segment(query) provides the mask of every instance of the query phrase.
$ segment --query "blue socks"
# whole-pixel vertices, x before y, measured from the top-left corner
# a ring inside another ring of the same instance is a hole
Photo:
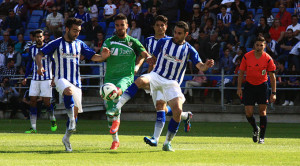
[[[172,116],[173,115],[172,112],[171,108],[168,104],[167,107],[168,111],[166,115],[168,116]]]
[[[130,85],[124,93],[128,94],[131,98],[133,98],[137,92],[138,90],[138,88],[136,84],[134,83],[132,83],[131,86]]]
[[[171,133],[176,133],[178,130],[180,123],[176,122],[172,117],[171,119],[168,126],[168,131],[173,132]]]
[[[37,107],[30,107],[30,114],[33,115],[37,115]]]
[[[74,100],[72,95],[70,96],[64,95],[64,101],[65,107],[66,109],[70,109],[70,108],[74,107]]]

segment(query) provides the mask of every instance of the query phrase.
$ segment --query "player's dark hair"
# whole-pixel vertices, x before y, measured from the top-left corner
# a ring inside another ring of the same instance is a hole
[[[83,20],[79,19],[73,17],[68,18],[65,22],[65,27],[70,28],[68,29],[72,28],[73,24],[78,25],[76,26],[81,26],[82,22],[82,21]]]
[[[126,20],[127,23],[127,18],[124,14],[120,13],[116,16],[115,15],[114,21],[121,20]]]
[[[43,35],[44,31],[40,29],[38,29],[34,31],[34,35],[35,37],[37,33],[38,34],[42,33]]]
[[[34,35],[33,36],[35,35],[35,31],[30,31],[30,35]]]
[[[185,29],[184,30],[185,34],[187,32],[189,32],[189,27],[187,23],[183,21],[178,21],[175,26],[179,28]]]
[[[253,43],[260,42],[266,42],[265,38],[261,36],[258,36],[255,40],[255,42]]]
[[[220,5],[220,9],[224,8],[227,9],[227,6],[225,4],[221,4],[223,5]]]
[[[168,18],[162,15],[159,15],[155,17],[155,23],[158,21],[160,21],[164,23],[164,24],[168,24]]]

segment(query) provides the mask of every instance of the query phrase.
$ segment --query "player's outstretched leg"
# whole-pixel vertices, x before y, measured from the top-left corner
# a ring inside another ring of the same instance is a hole
[[[166,139],[163,146],[162,150],[165,151],[170,151],[174,152],[174,151],[171,145],[171,142],[176,134],[178,130],[180,122],[176,122],[172,117],[171,119],[168,126],[168,131],[166,137]]]
[[[259,142],[257,143],[261,144],[264,144],[265,130],[266,132],[267,122],[267,116],[260,116],[260,132],[259,136],[260,134],[259,138]]]
[[[47,108],[48,113],[49,111],[49,115],[51,123],[51,131],[53,131],[53,132],[57,130],[56,118],[55,117],[53,104],[52,104],[48,107]]]
[[[156,121],[155,126],[153,137],[149,138],[150,137],[144,137],[144,139],[145,143],[150,145],[151,146],[157,146],[160,136],[165,124],[166,118],[165,114],[166,116],[165,110],[158,110],[157,113],[157,117]]]
[[[185,132],[189,132],[191,129],[191,124],[190,120],[192,119],[192,114],[193,116],[192,112],[188,111],[189,112],[182,112],[181,114],[181,118],[184,123],[184,130]],[[166,115],[168,116],[172,116],[173,114],[170,106],[167,106],[167,113]]]
[[[108,117],[107,115],[108,125],[109,129],[110,127],[110,132],[112,135],[113,141],[110,149],[113,150],[117,150],[117,148],[118,148],[120,144],[118,136],[118,131],[120,122],[120,118],[119,116],[115,117]]]
[[[37,115],[37,107],[30,107],[30,116],[31,128],[27,131],[24,132],[26,133],[37,133],[36,127]]]

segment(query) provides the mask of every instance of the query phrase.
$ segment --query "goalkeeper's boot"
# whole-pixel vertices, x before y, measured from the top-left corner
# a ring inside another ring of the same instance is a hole
[[[112,144],[111,148],[109,149],[113,150],[117,150],[118,146],[119,148],[120,143],[116,141],[113,141]]]
[[[53,132],[57,130],[57,127],[56,120],[52,121],[51,122],[51,131],[53,131]]]
[[[168,144],[164,144],[162,150],[165,151],[175,152],[176,151],[172,149],[171,143],[166,143]]]
[[[65,137],[67,136],[65,135],[62,140],[63,143],[65,147],[66,152],[72,152],[72,148],[70,143],[69,138]]]
[[[24,132],[28,134],[31,133],[37,133],[37,130],[35,130],[32,128],[31,128],[27,131]]]
[[[144,137],[144,141],[145,143],[150,145],[151,146],[157,146],[157,141],[153,138],[155,137],[150,138],[146,137]]]
[[[257,131],[253,131],[253,142],[255,143],[259,140],[260,128],[258,127],[257,126],[258,130]]]
[[[186,120],[183,120],[184,124],[184,130],[185,132],[189,132],[191,128],[191,124],[190,120],[192,119],[192,115],[194,115],[190,112],[188,112],[188,116]]]
[[[112,134],[116,134],[114,133],[118,132],[120,124],[120,121],[118,120],[114,120],[112,123],[112,125],[110,129],[110,133]]]

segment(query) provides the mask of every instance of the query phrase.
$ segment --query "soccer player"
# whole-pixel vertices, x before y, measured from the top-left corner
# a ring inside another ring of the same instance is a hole
[[[275,102],[276,98],[276,82],[275,73],[276,67],[271,56],[267,54],[264,50],[266,46],[266,40],[262,37],[257,37],[254,46],[254,50],[251,51],[245,54],[240,65],[240,70],[238,78],[237,94],[240,98],[243,97],[245,108],[246,118],[253,128],[253,142],[258,142],[259,144],[263,144],[267,125],[267,117],[266,115],[268,99],[268,79],[267,74],[269,74],[272,92],[270,98],[270,103]],[[256,124],[255,118],[253,116],[253,111],[255,103],[257,103],[259,108],[260,122],[260,129]],[[244,86],[244,93],[241,88],[243,79],[245,72],[246,74],[246,82]]]
[[[44,76],[45,67],[40,60],[46,55],[50,56],[54,59],[55,71],[55,77],[54,82],[55,82],[57,91],[62,95],[63,95],[66,111],[69,119],[67,123],[67,129],[62,141],[64,145],[67,152],[71,152],[72,148],[69,140],[72,133],[76,131],[76,122],[78,113],[83,112],[82,107],[81,101],[82,97],[81,84],[81,79],[79,71],[79,66],[80,56],[93,61],[103,61],[103,59],[106,59],[110,52],[107,48],[103,48],[101,55],[95,54],[95,52],[88,47],[85,43],[80,40],[76,39],[79,35],[81,28],[82,20],[74,18],[68,18],[65,23],[66,31],[63,37],[58,38],[52,41],[47,45],[37,54],[36,58],[36,62],[38,67],[37,72],[39,75]]]
[[[136,80],[125,92],[121,97],[116,105],[109,114],[114,115],[119,114],[122,106],[130,99],[134,96],[139,88],[148,89],[150,88],[152,97],[154,103],[156,103],[157,93],[159,90],[163,95],[163,100],[168,103],[172,110],[173,114],[168,126],[168,130],[166,138],[162,149],[165,151],[174,151],[171,146],[171,142],[176,134],[178,130],[181,119],[182,108],[185,98],[181,90],[180,85],[183,79],[188,59],[191,59],[198,69],[202,71],[206,71],[206,70],[214,65],[214,62],[211,58],[204,63],[202,63],[198,53],[185,39],[187,37],[189,30],[187,23],[180,21],[176,23],[174,30],[174,37],[170,38],[164,38],[159,40],[153,53],[153,57],[148,59],[148,63],[153,64],[151,63],[156,62],[154,70],[151,73],[143,75]]]
[[[43,42],[44,38],[43,31],[39,29],[35,30],[33,34],[36,43],[37,44],[30,47],[29,50],[30,59],[27,65],[26,69],[25,76],[22,82],[23,85],[26,85],[28,75],[32,73],[33,73],[31,82],[29,90],[30,102],[30,116],[31,128],[27,131],[24,132],[27,133],[36,133],[37,131],[36,125],[37,117],[37,100],[39,96],[41,96],[43,100],[44,104],[47,108],[48,113],[49,112],[51,124],[51,131],[56,131],[57,128],[56,121],[54,114],[54,110],[53,106],[50,101],[51,101],[52,95],[52,89],[51,85],[52,77],[52,63],[51,59],[49,55],[45,55],[42,60],[43,66],[45,66],[45,72],[43,76],[39,76],[37,72],[37,65],[35,61],[34,61],[38,52],[47,45]]]
[[[104,41],[103,47],[110,48],[111,54],[106,60],[107,64],[107,68],[105,76],[105,83],[111,83],[115,84],[118,88],[118,97],[132,84],[134,79],[134,75],[138,70],[145,58],[150,56],[145,49],[141,43],[136,39],[130,36],[126,33],[128,26],[127,17],[123,14],[119,14],[114,18],[116,33],[117,34]],[[120,123],[120,115],[113,116],[107,116],[108,124],[113,140],[111,147],[112,150],[116,150],[120,145],[118,135],[118,131]],[[118,98],[113,101],[107,101],[105,105],[107,112],[111,111],[111,110],[115,105],[118,101]],[[136,65],[136,59],[137,55],[141,55],[142,58],[139,58]]]
[[[156,103],[155,107],[157,113],[155,127],[153,136],[149,138],[150,137],[144,137],[144,141],[151,146],[157,146],[159,139],[160,136],[165,124],[166,116],[172,116],[172,111],[171,109],[163,99],[163,94],[159,91],[157,92]],[[163,38],[170,38],[164,33],[166,33],[168,21],[167,17],[166,17],[162,15],[159,15],[155,17],[154,27],[155,35],[147,38],[146,41],[145,45],[147,50],[149,54],[153,54],[154,51],[159,40]],[[186,132],[189,132],[191,127],[190,120],[192,117],[192,113],[190,112],[182,112],[181,117],[184,122],[184,128]],[[148,71],[152,71],[153,67],[151,64]],[[151,92],[148,90],[144,90],[148,93]]]

